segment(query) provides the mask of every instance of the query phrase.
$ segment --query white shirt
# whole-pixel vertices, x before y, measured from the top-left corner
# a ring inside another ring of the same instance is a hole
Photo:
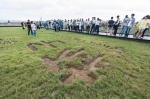
[[[68,22],[69,26],[72,25],[72,22],[70,21]]]
[[[149,23],[146,28],[150,28],[150,23]]]
[[[100,25],[100,21],[98,19],[95,23],[95,25]]]
[[[130,18],[129,21],[128,26],[131,26],[132,18]]]
[[[89,25],[90,25],[90,21],[86,21],[86,24]]]
[[[31,26],[32,30],[36,30],[36,25],[35,24],[31,24]]]
[[[76,25],[80,25],[81,22],[76,22]]]
[[[96,22],[97,21],[93,19],[92,22],[92,24],[95,24]]]

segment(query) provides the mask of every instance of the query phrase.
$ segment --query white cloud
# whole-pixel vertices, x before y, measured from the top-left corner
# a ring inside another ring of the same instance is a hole
[[[136,20],[139,20],[144,16],[148,14],[150,14],[148,11],[149,4],[148,0],[142,0],[142,2],[140,2],[136,0],[102,0],[104,1],[100,0],[0,0],[0,19],[3,20],[28,20],[26,19],[35,20],[39,20],[42,15],[43,20],[52,19],[66,19],[85,18],[89,18],[94,17],[92,16],[98,17],[104,20],[109,20],[111,16],[117,17],[115,16],[120,15],[120,18],[123,19],[125,15],[129,15],[129,16],[133,13],[135,13],[135,16]]]

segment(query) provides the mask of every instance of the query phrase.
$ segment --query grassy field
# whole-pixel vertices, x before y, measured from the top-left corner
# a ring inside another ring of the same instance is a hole
[[[0,99],[150,99],[150,45],[149,43],[130,41],[117,39],[98,36],[94,36],[82,34],[67,32],[55,32],[51,30],[46,31],[45,29],[37,30],[37,37],[29,36],[27,34],[27,30],[22,30],[20,26],[20,28],[13,28],[1,27],[0,30]]]

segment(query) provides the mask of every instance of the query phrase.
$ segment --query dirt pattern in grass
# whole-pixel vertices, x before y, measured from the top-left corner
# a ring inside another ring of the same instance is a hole
[[[48,56],[45,56],[42,58],[44,62],[45,62],[48,67],[50,67],[51,70],[55,73],[59,73],[61,69],[59,65],[58,65],[60,60],[66,59],[70,58],[68,59],[72,59],[75,58],[79,53],[80,55],[81,51],[73,54],[74,55],[72,55],[68,57],[67,58],[67,53],[71,50],[67,49],[63,50],[65,51],[60,52],[60,53],[55,60],[50,59]]]
[[[47,56],[46,56],[42,58],[43,60],[50,69],[55,73],[59,73],[61,69],[60,66],[58,66],[59,61],[63,59],[69,51],[70,50],[65,49],[67,50],[65,50],[59,54],[56,60],[52,60]]]
[[[33,44],[29,44],[27,45],[29,49],[31,49],[33,51],[37,51],[37,49]]]
[[[96,65],[99,63],[103,64],[103,66],[101,67],[106,66],[110,63],[105,63],[101,62],[102,56],[104,56],[100,54],[94,57],[90,60],[83,64],[82,63],[83,67],[82,65],[83,68],[82,69],[80,68],[70,67],[69,70],[71,74],[67,75],[64,79],[63,77],[62,83],[63,82],[66,84],[70,84],[77,80],[78,79],[80,79],[88,83],[92,83],[93,84],[96,78],[97,77],[94,77],[91,73],[91,71],[96,71],[99,67],[100,69],[101,65]]]

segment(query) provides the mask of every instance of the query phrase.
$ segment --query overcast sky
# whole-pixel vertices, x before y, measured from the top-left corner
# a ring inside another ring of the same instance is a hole
[[[0,20],[24,20],[26,21],[27,19],[34,20],[39,20],[42,16],[42,20],[55,19],[71,19],[84,18],[84,19],[93,17],[98,17],[101,19],[105,20],[109,20],[111,16],[114,16],[116,21],[116,16],[119,15],[121,20],[123,19],[125,15],[129,15],[129,16],[133,13],[135,13],[136,22],[137,21],[139,20],[144,16],[148,14],[149,16],[150,14],[149,6],[150,8],[149,0],[143,0],[139,2],[138,0],[0,0]]]

